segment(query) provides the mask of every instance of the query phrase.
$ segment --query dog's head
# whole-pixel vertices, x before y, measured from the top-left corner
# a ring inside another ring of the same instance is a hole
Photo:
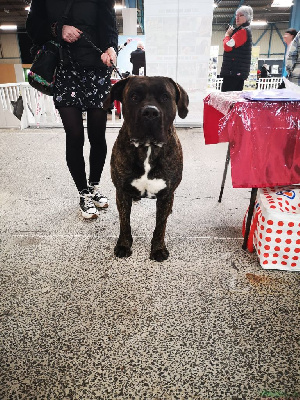
[[[170,78],[157,76],[153,77],[133,76],[119,81],[113,86],[109,95],[104,102],[104,108],[108,109],[114,100],[122,101],[122,110],[124,119],[130,139],[136,146],[149,143],[161,146],[167,141],[167,134],[173,124],[177,110],[180,118],[185,118],[188,113],[188,108],[189,99],[187,94],[184,89]]]

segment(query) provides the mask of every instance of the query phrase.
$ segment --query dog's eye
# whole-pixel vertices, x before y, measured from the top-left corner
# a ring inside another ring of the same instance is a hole
[[[165,93],[161,95],[161,101],[164,102],[168,101],[169,99],[169,97],[167,93]]]
[[[137,93],[132,93],[130,96],[131,100],[135,102],[137,102],[139,99],[139,97]]]

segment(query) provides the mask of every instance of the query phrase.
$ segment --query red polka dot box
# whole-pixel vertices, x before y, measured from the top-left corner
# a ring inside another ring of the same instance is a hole
[[[275,269],[291,271],[300,271],[300,186],[292,186],[258,189],[257,197],[251,225],[248,243],[248,250],[252,253],[255,247],[261,266],[265,269]],[[244,231],[245,219],[244,220],[243,232]]]

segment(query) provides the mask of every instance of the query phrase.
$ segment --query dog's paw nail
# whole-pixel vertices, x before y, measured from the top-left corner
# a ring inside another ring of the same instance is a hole
[[[166,249],[158,249],[160,250],[153,251],[151,252],[150,257],[151,260],[154,260],[158,262],[162,262],[166,260],[169,256],[169,251]]]
[[[132,252],[130,248],[123,246],[116,246],[114,250],[114,253],[116,257],[122,258],[131,256]]]

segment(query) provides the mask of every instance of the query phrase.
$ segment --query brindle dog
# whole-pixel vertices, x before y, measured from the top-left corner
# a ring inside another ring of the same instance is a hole
[[[117,257],[127,257],[131,255],[132,238],[130,220],[132,200],[138,200],[144,197],[157,198],[156,215],[156,226],[153,234],[150,258],[160,262],[166,260],[169,254],[164,241],[167,219],[172,210],[174,192],[182,178],[183,159],[181,145],[173,123],[178,109],[179,118],[186,118],[188,111],[188,96],[184,89],[170,78],[164,77],[150,77],[137,76],[124,79],[118,82],[113,86],[104,106],[108,108],[114,100],[121,101],[124,121],[112,150],[111,165],[111,176],[116,189],[116,200],[119,213],[120,225],[120,234],[114,252]]]

